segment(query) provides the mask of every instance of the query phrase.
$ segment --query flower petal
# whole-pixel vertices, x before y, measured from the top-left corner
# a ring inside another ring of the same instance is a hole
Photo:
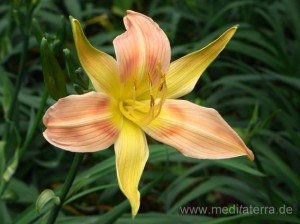
[[[166,100],[166,101],[160,115],[157,119],[152,121],[150,125],[143,127],[145,132],[155,139],[171,146],[175,148],[185,155],[190,157],[197,158],[217,159],[234,157],[238,156],[247,155],[251,160],[255,159],[252,153],[246,146],[241,139],[219,114],[216,110],[199,106],[190,102],[183,100]]]
[[[115,144],[116,163],[116,167],[119,184],[120,188],[130,202],[132,209],[132,214],[134,217],[137,213],[140,205],[140,194],[138,188],[139,181],[149,154],[148,147],[144,132],[136,125],[130,121],[124,120],[121,132]]]
[[[168,90],[167,97],[170,98],[178,98],[185,95],[193,90],[199,78],[205,70],[219,54],[225,47],[236,31],[237,27],[236,26],[231,28],[226,31],[217,39],[205,47],[200,50],[187,55],[171,63],[170,68],[166,76],[166,81]]]
[[[117,97],[120,95],[120,81],[118,75],[118,66],[116,61],[114,58],[107,54],[98,50],[91,45],[84,34],[80,24],[78,20],[71,18],[71,22],[72,26],[73,34],[78,56],[81,64],[91,80],[94,87],[98,92],[105,92],[109,95]]]
[[[113,42],[119,67],[121,79],[124,83],[129,81],[130,85],[134,81],[137,86],[146,84],[149,87],[149,78],[154,84],[159,80],[161,73],[166,73],[169,68],[170,62],[170,45],[168,39],[165,34],[152,19],[142,14],[132,11],[127,11],[127,15],[124,19],[124,23],[127,31],[121,35],[115,38]]]
[[[120,128],[119,127],[119,121],[118,114],[114,113],[112,99],[103,93],[91,92],[83,95],[72,95],[61,99],[55,104],[49,108],[44,116],[43,121],[44,124],[47,128],[43,134],[47,141],[53,145],[66,150],[76,152],[91,152],[105,149],[114,143],[118,136]]]

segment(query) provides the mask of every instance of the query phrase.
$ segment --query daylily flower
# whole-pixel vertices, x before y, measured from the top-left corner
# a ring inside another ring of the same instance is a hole
[[[96,91],[80,95],[72,95],[61,99],[46,111],[43,121],[47,128],[44,133],[44,137],[53,145],[68,151],[84,153],[97,151],[105,149],[114,144],[117,175],[120,188],[131,203],[133,217],[137,214],[140,204],[140,194],[138,190],[138,185],[149,153],[145,133],[158,141],[170,145],[188,157],[203,159],[221,159],[246,155],[252,160],[254,156],[234,130],[223,119],[216,110],[200,106],[187,101],[176,99],[192,91],[202,73],[224,48],[236,31],[237,27],[233,27],[224,32],[220,37],[204,48],[170,63],[170,44],[165,34],[151,18],[133,11],[127,11],[124,22],[127,31],[113,40],[116,55],[116,59],[94,48],[88,41],[83,32],[78,20],[71,18],[72,28],[78,56]]]

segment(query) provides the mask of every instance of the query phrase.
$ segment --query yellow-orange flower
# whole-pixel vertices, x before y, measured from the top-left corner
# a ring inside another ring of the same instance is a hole
[[[127,31],[113,40],[116,55],[116,59],[94,48],[88,41],[83,32],[79,22],[75,19],[71,18],[73,33],[78,56],[96,91],[81,95],[72,95],[61,99],[46,112],[43,121],[47,128],[44,133],[45,138],[52,144],[60,148],[74,152],[92,152],[105,149],[114,144],[116,159],[116,167],[119,185],[121,189],[130,202],[133,216],[137,214],[140,204],[140,194],[138,190],[138,184],[148,157],[148,148],[145,133],[157,140],[173,147],[185,155],[194,158],[219,159],[247,155],[250,159],[254,158],[252,153],[245,145],[241,139],[214,109],[202,107],[187,101],[176,99],[192,91],[201,74],[223,49],[234,34],[238,27],[233,27],[224,32],[220,37],[204,48],[170,63],[170,44],[165,34],[151,18],[133,11],[127,11],[124,21]]]

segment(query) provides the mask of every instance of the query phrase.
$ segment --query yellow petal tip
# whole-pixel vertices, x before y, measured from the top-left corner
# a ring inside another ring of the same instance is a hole
[[[139,208],[135,209],[132,208],[132,218],[133,220],[136,216],[138,212]]]
[[[71,16],[69,17],[70,19],[70,21],[73,28],[76,26],[76,25],[80,27],[80,24],[78,20]]]
[[[232,35],[232,37],[237,30],[239,26],[240,25],[236,25],[232,27],[227,30],[226,32],[233,32]]]
[[[69,18],[70,22],[72,23],[76,21],[77,21],[74,17],[70,15]]]
[[[136,195],[131,195],[131,197],[128,197],[129,202],[130,202],[132,213],[132,218],[134,219],[136,216],[138,212],[140,205],[140,194],[138,190],[136,193]]]

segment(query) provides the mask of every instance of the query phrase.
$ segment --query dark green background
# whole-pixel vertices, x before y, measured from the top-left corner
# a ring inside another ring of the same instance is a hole
[[[142,198],[140,211],[134,221],[131,217],[129,204],[118,188],[115,171],[114,153],[112,148],[85,156],[67,201],[60,214],[57,223],[132,223],[144,224],[163,223],[181,224],[208,223],[299,223],[300,189],[300,78],[300,0],[230,1],[221,0],[117,1],[76,1],[70,0],[58,1],[0,1],[0,104],[0,133],[2,137],[0,144],[0,183],[7,185],[1,196],[0,209],[0,223],[43,223],[56,198],[49,193],[44,205],[38,197],[46,188],[58,193],[72,163],[72,154],[55,148],[44,140],[42,133],[45,128],[40,119],[46,109],[56,102],[49,97],[46,102],[45,87],[43,79],[40,42],[45,37],[53,55],[52,60],[56,60],[62,69],[56,74],[62,74],[67,84],[67,94],[81,93],[86,90],[86,79],[81,71],[77,78],[68,76],[63,49],[68,48],[77,59],[68,16],[71,15],[81,21],[88,38],[95,47],[114,56],[112,39],[124,31],[122,19],[127,9],[135,10],[152,17],[168,35],[172,49],[172,60],[199,49],[217,37],[230,26],[239,24],[239,29],[226,48],[202,76],[193,92],[184,97],[198,104],[216,109],[240,135],[257,156],[253,163],[243,157],[223,160],[197,160],[184,157],[175,150],[149,139],[150,147],[150,157],[140,183],[140,188],[147,192]],[[214,206],[229,207],[238,206],[273,207],[277,210],[283,206],[292,208],[292,214],[196,214],[182,214],[180,209],[184,206],[201,206],[210,209]],[[8,111],[13,103],[15,109],[11,115]],[[17,89],[18,98],[13,97]],[[6,180],[8,174],[13,174]]]

